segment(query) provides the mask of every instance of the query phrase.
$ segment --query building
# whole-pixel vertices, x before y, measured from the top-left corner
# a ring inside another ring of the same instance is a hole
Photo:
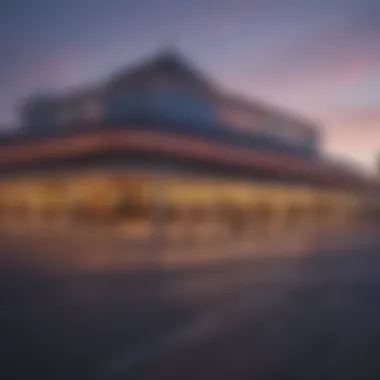
[[[250,231],[268,229],[272,226],[304,226],[316,223],[343,223],[357,218],[377,204],[376,183],[356,170],[330,162],[321,155],[318,126],[308,120],[264,104],[226,95],[221,89],[179,55],[172,52],[162,52],[136,66],[110,76],[98,86],[66,94],[45,94],[28,100],[21,108],[23,126],[19,132],[0,140],[0,206],[2,214],[13,220],[38,220],[44,223],[90,223],[123,225],[133,233],[193,236],[204,233],[239,235]]]

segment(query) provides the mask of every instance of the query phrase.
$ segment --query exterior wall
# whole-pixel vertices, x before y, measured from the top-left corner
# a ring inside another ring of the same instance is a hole
[[[262,110],[258,110],[253,107],[237,105],[233,102],[223,101],[217,107],[216,113],[218,119],[221,124],[237,133],[244,134],[252,138],[256,136],[259,139],[267,140],[269,144],[271,140],[275,143],[294,148],[294,154],[297,150],[312,153],[318,152],[318,137],[316,131],[310,126],[295,120],[290,120],[286,116],[282,117],[268,111]]]
[[[59,108],[59,123],[61,128],[69,127],[73,125],[77,125],[81,123],[97,123],[103,119],[104,111],[103,99],[100,96],[94,95],[90,96],[86,96],[80,97],[76,99],[71,99],[63,100]]]
[[[130,117],[137,116],[145,112],[147,108],[148,102],[148,96],[145,90],[126,89],[111,95],[105,99],[104,112],[103,118],[107,121],[121,121],[129,118]]]
[[[288,125],[281,119],[272,120],[266,115],[257,116],[250,118],[242,117],[237,113],[222,113],[215,102],[192,92],[186,92],[178,88],[144,90],[130,89],[121,90],[104,98],[94,99],[92,103],[85,98],[72,101],[53,102],[41,104],[31,104],[24,115],[25,127],[32,132],[46,132],[84,123],[100,123],[125,122],[139,116],[147,117],[159,121],[166,121],[178,124],[178,130],[188,129],[192,132],[207,130],[208,136],[234,144],[256,147],[300,155],[307,155],[314,154],[318,149],[317,140],[311,132],[301,126]],[[286,127],[298,129],[299,133],[292,133],[286,132]]]
[[[174,90],[160,90],[152,91],[149,96],[150,104],[150,112],[154,115],[170,119],[181,122],[198,122],[206,124],[211,124],[215,122],[213,106],[209,102],[193,94],[180,91],[178,91]]]
[[[36,133],[46,131],[57,129],[59,125],[60,111],[60,104],[56,99],[52,98],[40,99],[36,98],[35,100],[31,100],[28,104],[25,105],[22,111],[22,117],[25,128]]]
[[[136,116],[141,116],[155,117],[159,119],[169,120],[181,123],[191,122],[214,123],[212,106],[202,99],[188,93],[172,90],[155,90],[149,91],[129,90],[125,90],[113,95],[105,100],[105,105],[104,120],[109,121],[115,120],[117,121],[128,120],[128,118]]]
[[[58,99],[45,100],[41,101],[32,99],[24,108],[23,115],[23,123],[25,128],[30,131],[41,132],[53,131],[58,129],[62,129],[85,122],[99,122],[103,117],[104,111],[101,97],[97,95],[93,96],[81,96],[73,98],[67,98],[63,97]]]
[[[307,213],[313,218],[319,210],[325,209],[324,224],[333,216],[339,217],[343,221],[359,212],[363,205],[363,197],[344,190],[326,190],[302,186],[273,184],[248,181],[229,181],[220,179],[189,177],[172,177],[156,176],[152,173],[122,173],[115,175],[105,172],[85,172],[70,176],[62,176],[3,180],[0,184],[0,206],[1,212],[17,214],[23,210],[24,214],[32,210],[41,213],[49,212],[56,215],[71,213],[80,222],[83,217],[86,224],[90,221],[104,223],[123,221],[133,224],[144,222],[147,229],[150,224],[149,219],[153,214],[153,208],[157,203],[157,195],[160,194],[159,205],[169,210],[200,210],[207,216],[212,209],[224,210],[228,208],[249,214],[260,208],[272,209],[276,214],[287,213],[295,209]]]
[[[130,89],[120,90],[104,98],[86,98],[69,101],[37,103],[30,105],[25,115],[26,128],[32,132],[38,133],[51,131],[55,129],[63,129],[68,126],[91,122],[99,123],[128,122],[129,119],[140,116],[148,117],[153,119],[177,123],[179,130],[189,129],[189,132],[193,132],[206,130],[209,137],[215,136],[215,139],[220,139],[231,144],[243,145],[300,155],[307,155],[314,154],[317,150],[317,142],[313,134],[301,126],[287,125],[282,119],[272,119],[266,115],[258,115],[250,117],[241,117],[240,113],[221,112],[219,107],[215,102],[195,93],[171,87],[166,89],[158,89],[144,90]],[[286,126],[294,129],[298,128],[298,134],[286,132]]]
[[[116,269],[139,266],[192,264],[253,257],[257,255],[269,256],[274,254],[303,255],[313,252],[307,246],[314,248],[316,239],[323,245],[324,237],[339,236],[340,230],[347,242],[347,231],[356,231],[358,218],[363,207],[370,205],[371,200],[364,200],[362,196],[342,190],[338,191],[246,181],[231,181],[181,176],[174,177],[160,176],[152,172],[114,173],[97,171],[62,175],[4,180],[0,181],[0,224],[3,237],[15,237],[21,248],[11,250],[12,254],[23,251],[24,237],[32,236],[32,245],[40,242],[37,249],[30,251],[30,246],[25,246],[29,255],[19,255],[21,262],[35,262],[58,270],[97,269],[111,268]],[[48,236],[49,245],[44,246],[36,237]]]

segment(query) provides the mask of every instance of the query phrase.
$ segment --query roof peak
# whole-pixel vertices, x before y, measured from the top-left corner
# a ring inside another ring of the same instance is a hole
[[[154,52],[144,60],[138,62],[133,66],[116,73],[110,78],[106,86],[108,89],[113,88],[119,88],[123,83],[127,83],[132,78],[141,78],[138,80],[143,80],[144,77],[148,77],[152,74],[163,73],[173,76],[179,76],[196,82],[211,93],[215,93],[216,91],[214,84],[210,83],[206,76],[199,72],[199,69],[192,64],[181,52],[179,49],[171,46],[166,46]]]
[[[178,48],[176,48],[172,46],[166,46],[157,50],[155,54],[153,55],[156,57],[163,57],[178,58],[182,56]]]
[[[188,64],[187,60],[183,57],[179,50],[171,47],[168,47],[161,49],[157,52],[151,57],[151,63],[156,64],[168,66],[187,66]]]

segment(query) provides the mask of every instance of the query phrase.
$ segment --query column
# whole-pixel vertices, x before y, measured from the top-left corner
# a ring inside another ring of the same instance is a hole
[[[164,242],[166,237],[167,223],[166,216],[165,193],[165,185],[163,179],[155,179],[154,182],[152,192],[152,197],[151,224],[151,240],[154,248],[160,248]]]
[[[274,204],[270,218],[269,232],[270,236],[274,237],[278,236],[282,236],[286,230],[287,216],[288,209],[286,205],[280,204]]]
[[[34,232],[39,231],[42,225],[43,216],[40,208],[35,205],[31,205],[28,211],[29,211],[29,219],[30,225],[32,229]]]
[[[195,232],[193,209],[191,206],[186,206],[182,211],[183,224],[184,228],[183,240],[186,245],[190,244],[194,242]]]

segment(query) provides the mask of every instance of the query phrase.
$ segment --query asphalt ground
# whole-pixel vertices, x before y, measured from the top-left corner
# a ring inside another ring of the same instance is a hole
[[[380,239],[372,237],[343,248],[319,251],[315,249],[300,255],[289,257],[281,255],[195,266],[190,268],[160,268],[106,273],[48,274],[33,267],[10,263],[2,265],[0,280],[0,338],[1,378],[8,379],[274,379],[376,379],[380,377]]]

